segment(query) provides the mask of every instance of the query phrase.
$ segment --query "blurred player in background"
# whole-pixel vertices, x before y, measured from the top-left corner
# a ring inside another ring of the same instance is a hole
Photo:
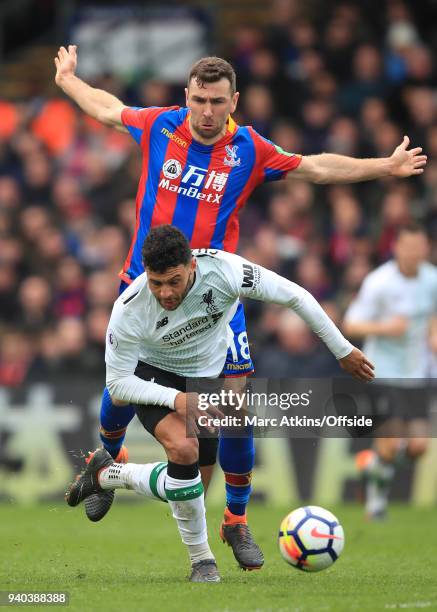
[[[284,151],[248,127],[238,127],[231,117],[238,103],[235,72],[225,60],[216,57],[200,59],[189,71],[186,92],[186,108],[173,107],[129,108],[113,95],[91,87],[75,75],[77,60],[76,46],[71,45],[67,48],[61,47],[55,60],[57,85],[89,115],[105,124],[130,133],[142,148],[143,166],[136,201],[136,228],[129,254],[121,272],[122,290],[142,272],[141,251],[142,243],[150,228],[165,223],[176,225],[186,234],[192,247],[217,248],[233,252],[237,249],[239,230],[238,214],[256,186],[264,182],[288,178],[298,178],[317,183],[351,183],[389,176],[404,177],[422,173],[426,160],[419,147],[408,151],[409,140],[406,136],[390,157],[374,159],[359,159],[333,154],[323,154],[303,157]],[[251,490],[251,475],[254,462],[254,445],[251,437],[241,439],[220,437],[219,460],[225,475],[227,502],[222,530],[238,561],[250,554],[260,568],[263,563],[263,557],[247,526],[246,509]],[[123,442],[127,427],[134,415],[134,407],[118,407],[112,403],[109,393],[105,389],[101,410],[101,438],[104,446],[114,458],[126,458]],[[234,333],[223,375],[230,377],[245,377],[253,371],[245,326],[244,311],[240,306],[231,325]],[[103,493],[100,497],[102,504],[99,512],[97,501],[86,507],[88,517],[95,521],[103,517],[110,498]],[[210,477],[211,471],[204,466],[204,478]]]
[[[430,389],[426,379],[429,374],[429,355],[431,348],[431,335],[435,338],[437,319],[437,267],[426,261],[429,254],[429,244],[424,229],[413,224],[400,230],[394,245],[394,258],[370,273],[364,281],[357,297],[350,306],[345,317],[344,332],[352,338],[364,338],[364,350],[375,365],[376,381],[368,389],[375,415],[385,420],[374,441],[373,449],[363,451],[357,455],[357,463],[365,482],[365,504],[367,517],[373,519],[383,518],[386,513],[390,484],[394,476],[397,463],[405,456],[413,460],[421,456],[427,448],[429,432],[428,414]]]
[[[197,393],[186,393],[186,382],[192,378],[218,378],[223,369],[232,332],[230,325],[242,297],[283,305],[296,311],[334,354],[342,368],[360,380],[368,381],[373,378],[373,366],[362,353],[347,341],[319,304],[305,289],[267,269],[256,265],[236,255],[217,250],[201,249],[192,253],[187,239],[181,231],[169,224],[152,229],[145,240],[142,252],[145,270],[115,302],[108,328],[106,346],[106,381],[111,397],[124,404],[134,404],[137,415],[143,425],[164,447],[169,462],[143,465],[115,462],[103,448],[95,451],[84,472],[71,486],[66,496],[71,507],[104,490],[112,494],[115,488],[128,488],[152,498],[168,501],[183,541],[188,547],[192,569],[191,580],[197,582],[216,582],[220,580],[214,556],[208,544],[203,489],[199,469],[199,458],[212,447],[216,453],[216,439],[196,436],[198,418],[206,414],[198,408]],[[244,569],[254,569],[250,556],[246,564],[240,563]],[[212,414],[223,415],[211,406]],[[234,418],[242,413],[233,411]],[[187,437],[187,429],[194,434]]]

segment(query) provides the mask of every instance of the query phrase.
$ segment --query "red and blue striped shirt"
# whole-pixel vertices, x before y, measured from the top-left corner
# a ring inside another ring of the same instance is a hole
[[[231,117],[228,121],[226,134],[214,145],[203,145],[192,138],[188,123],[189,109],[178,107],[153,107],[149,108],[125,108],[122,113],[123,124],[141,147],[143,154],[142,171],[136,199],[136,226],[131,246],[120,276],[128,284],[143,272],[141,250],[145,238],[151,227],[163,224],[172,224],[182,230],[189,240],[192,248],[215,248],[235,253],[239,235],[239,210],[244,206],[255,187],[266,181],[279,180],[299,165],[302,156],[287,153],[257,133],[253,128],[237,126]]]

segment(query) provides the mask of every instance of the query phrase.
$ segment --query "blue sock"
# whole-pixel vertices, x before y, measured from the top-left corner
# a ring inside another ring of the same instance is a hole
[[[246,511],[246,507],[250,497],[251,491],[251,482],[252,470],[254,465],[255,451],[253,436],[253,432],[249,431],[250,435],[244,438],[228,438],[220,436],[219,441],[219,462],[225,476],[225,480],[227,507],[232,514],[243,516]]]
[[[100,437],[104,447],[111,455],[115,460],[121,448],[126,434],[126,430],[128,425],[135,415],[135,410],[132,405],[120,406],[113,405],[108,389],[105,388],[102,396],[100,416]]]

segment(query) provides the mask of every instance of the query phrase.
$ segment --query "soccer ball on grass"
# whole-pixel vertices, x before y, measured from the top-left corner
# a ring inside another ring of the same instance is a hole
[[[317,506],[305,506],[297,509],[288,514],[281,523],[279,534],[279,549],[284,560],[292,566],[305,571],[313,572],[322,570],[332,565],[342,552],[344,545],[344,531],[338,520],[332,513],[325,509]]]

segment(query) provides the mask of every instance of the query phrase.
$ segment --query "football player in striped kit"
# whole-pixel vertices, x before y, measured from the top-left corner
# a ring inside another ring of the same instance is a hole
[[[141,250],[144,239],[150,229],[161,224],[170,223],[180,228],[188,238],[192,248],[216,248],[235,253],[239,234],[239,212],[256,186],[264,182],[297,178],[317,183],[349,183],[389,176],[404,177],[422,173],[426,160],[419,147],[408,151],[409,140],[406,136],[390,157],[377,159],[359,159],[333,154],[302,156],[284,151],[247,126],[238,126],[232,118],[239,96],[236,87],[236,75],[229,63],[218,57],[202,58],[192,66],[187,79],[186,107],[144,108],[129,108],[108,92],[91,87],[75,75],[77,63],[77,47],[60,48],[55,59],[57,85],[88,114],[106,125],[130,133],[142,149],[143,161],[136,201],[136,227],[128,256],[120,274],[122,291],[143,272]],[[225,475],[226,505],[221,531],[240,565],[249,565],[254,569],[263,566],[263,555],[254,540],[247,525],[246,508],[251,492],[251,477],[255,453],[253,439],[249,436],[242,438],[220,438],[219,461]],[[134,407],[116,407],[106,388],[102,397],[100,434],[103,445],[115,459],[126,460],[126,451],[123,442],[128,424],[135,414]],[[234,333],[223,372],[225,377],[241,379],[233,382],[243,388],[245,379],[254,369],[250,354],[243,308],[240,304],[230,325]],[[86,513],[91,520],[101,520],[113,499],[103,493],[86,502]],[[212,465],[203,465],[202,477],[206,486],[212,474]]]

